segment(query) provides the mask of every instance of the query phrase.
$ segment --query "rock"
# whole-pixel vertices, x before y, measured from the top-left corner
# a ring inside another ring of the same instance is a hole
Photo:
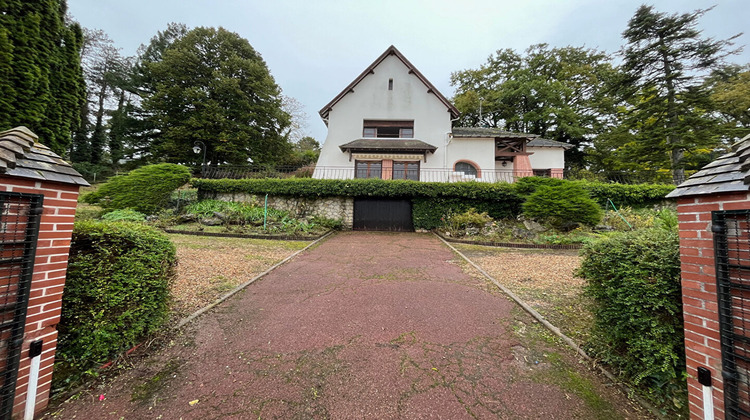
[[[221,220],[226,220],[227,216],[224,214],[220,212],[213,212],[214,217]]]
[[[536,235],[535,233],[529,230],[518,228],[513,228],[512,231],[513,236],[520,239],[532,239],[537,236]]]
[[[180,215],[177,220],[178,223],[188,223],[193,222],[197,220],[197,217],[193,214],[183,214],[185,215]]]
[[[201,224],[208,226],[218,226],[223,224],[222,220],[221,220],[217,218],[207,218],[201,220]]]
[[[479,229],[475,227],[470,227],[465,230],[467,236],[472,236],[477,235],[480,233],[480,229]]]
[[[545,231],[548,230],[548,229],[539,223],[533,220],[523,220],[522,222],[526,229],[531,232],[536,233],[540,233]]]

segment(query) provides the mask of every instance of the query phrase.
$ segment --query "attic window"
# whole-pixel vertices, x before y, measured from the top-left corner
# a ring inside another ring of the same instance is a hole
[[[391,77],[388,82],[388,90],[393,90],[393,80]]]
[[[413,120],[411,121],[390,121],[368,120],[364,120],[363,127],[363,138],[414,138],[414,132],[413,128],[414,124]]]

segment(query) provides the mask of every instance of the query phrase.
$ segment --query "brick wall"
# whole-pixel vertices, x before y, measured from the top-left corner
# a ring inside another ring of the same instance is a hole
[[[40,339],[44,341],[39,377],[35,411],[39,412],[47,406],[50,389],[57,338],[57,325],[60,319],[62,294],[66,276],[68,257],[78,193],[78,186],[52,182],[42,182],[23,178],[0,176],[0,191],[40,194],[44,195],[43,211],[30,293],[28,309],[13,412],[17,415],[24,413],[27,394],[30,360],[28,356],[28,350],[30,342]]]
[[[703,419],[702,387],[697,381],[696,372],[698,366],[710,368],[714,386],[713,395],[716,419],[725,419],[723,390],[717,292],[714,254],[713,235],[711,229],[711,211],[750,209],[750,193],[732,193],[678,199],[678,208],[684,320],[690,410],[692,419]]]

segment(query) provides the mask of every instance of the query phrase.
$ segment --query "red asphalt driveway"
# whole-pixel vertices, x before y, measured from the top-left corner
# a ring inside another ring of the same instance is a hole
[[[465,275],[451,250],[430,234],[343,232],[306,251],[187,326],[173,343],[102,388],[57,407],[48,417],[88,419],[191,419],[424,418],[462,419],[467,418],[591,418],[591,413],[576,395],[522,373],[527,369],[516,360],[519,342],[512,330],[514,304],[501,294],[492,291],[483,279]],[[105,401],[97,401],[99,392],[106,395]]]

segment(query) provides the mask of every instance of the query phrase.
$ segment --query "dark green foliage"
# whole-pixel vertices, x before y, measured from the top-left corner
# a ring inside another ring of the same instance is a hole
[[[176,259],[175,248],[168,238],[153,228],[137,223],[84,221],[76,223],[73,235],[59,331],[59,340],[57,352],[59,371],[72,378],[90,368],[117,356],[160,326],[169,314],[169,287]]]
[[[125,209],[129,208],[147,214],[153,214],[166,206],[173,191],[187,183],[190,179],[190,172],[188,168],[173,164],[157,164],[142,167],[132,171],[125,175],[115,176],[97,190],[84,196],[83,201],[88,203],[97,204],[107,210]]]
[[[579,186],[573,183],[565,183],[558,186],[549,186],[543,185],[536,188],[535,192],[531,194],[523,204],[523,214],[527,217],[549,224],[558,229],[569,230],[579,225],[594,226],[602,220],[603,212],[597,203],[589,197],[588,193]]]
[[[636,385],[648,391],[654,400],[661,402],[674,402],[678,407],[686,392],[684,383],[685,367],[683,339],[680,276],[679,238],[676,230],[656,228],[613,234],[586,246],[581,253],[583,259],[578,274],[586,280],[585,292],[594,299],[595,328],[592,336],[591,349],[597,356],[627,377]]]
[[[70,144],[72,133],[79,126],[80,108],[85,99],[85,89],[80,62],[80,53],[82,42],[82,30],[76,23],[68,24],[64,21],[67,7],[65,0],[7,0],[0,3],[0,131],[24,124],[40,136],[40,140],[58,154],[65,154]]]
[[[244,224],[249,223],[262,224],[264,219],[264,208],[247,203],[215,200],[204,200],[189,205],[185,208],[185,212],[203,218],[211,218],[215,216],[215,213],[221,213],[224,221],[229,224]],[[271,208],[267,208],[267,221],[274,222],[289,217],[288,212],[278,210]]]
[[[521,200],[517,195],[510,194],[506,195],[499,195],[497,199],[487,199],[483,200],[449,197],[427,198],[412,198],[412,205],[413,224],[416,229],[434,229],[444,225],[446,216],[452,213],[462,213],[474,209],[479,212],[486,213],[495,220],[513,218],[519,214]]]
[[[333,180],[329,179],[292,178],[288,179],[192,179],[192,184],[199,189],[199,197],[208,198],[217,193],[263,194],[302,197],[321,197],[332,196],[400,198],[423,197],[457,197],[471,199],[484,199],[518,201],[518,199],[511,184],[467,182],[463,183],[452,183],[396,181],[372,179]]]
[[[617,207],[626,207],[640,208],[660,204],[665,200],[665,196],[674,189],[674,185],[658,184],[623,184],[588,181],[571,181],[552,178],[536,177],[524,177],[514,183],[517,193],[522,196],[527,197],[533,193],[540,186],[556,187],[571,184],[576,185],[589,193],[590,197],[596,201],[599,205],[605,208],[610,205],[608,200],[612,200]]]
[[[146,216],[139,212],[129,209],[125,209],[123,210],[115,210],[111,212],[107,213],[102,216],[102,220],[111,221],[120,221],[141,222],[146,220]]]
[[[77,171],[90,183],[102,182],[115,174],[111,165],[95,164],[83,161],[81,162],[73,163],[73,168]]]
[[[170,162],[200,164],[203,156],[194,154],[191,149],[196,141],[205,143],[207,163],[215,164],[219,162],[245,164],[250,156],[256,163],[278,163],[291,154],[291,146],[282,134],[289,124],[289,115],[281,109],[281,90],[275,82],[261,56],[246,39],[222,28],[196,28],[186,32],[186,27],[170,26],[167,31],[158,35],[144,52],[137,69],[140,79],[135,81],[142,95],[144,116],[152,131],[158,133],[142,151],[151,155],[150,160],[165,159]]]

